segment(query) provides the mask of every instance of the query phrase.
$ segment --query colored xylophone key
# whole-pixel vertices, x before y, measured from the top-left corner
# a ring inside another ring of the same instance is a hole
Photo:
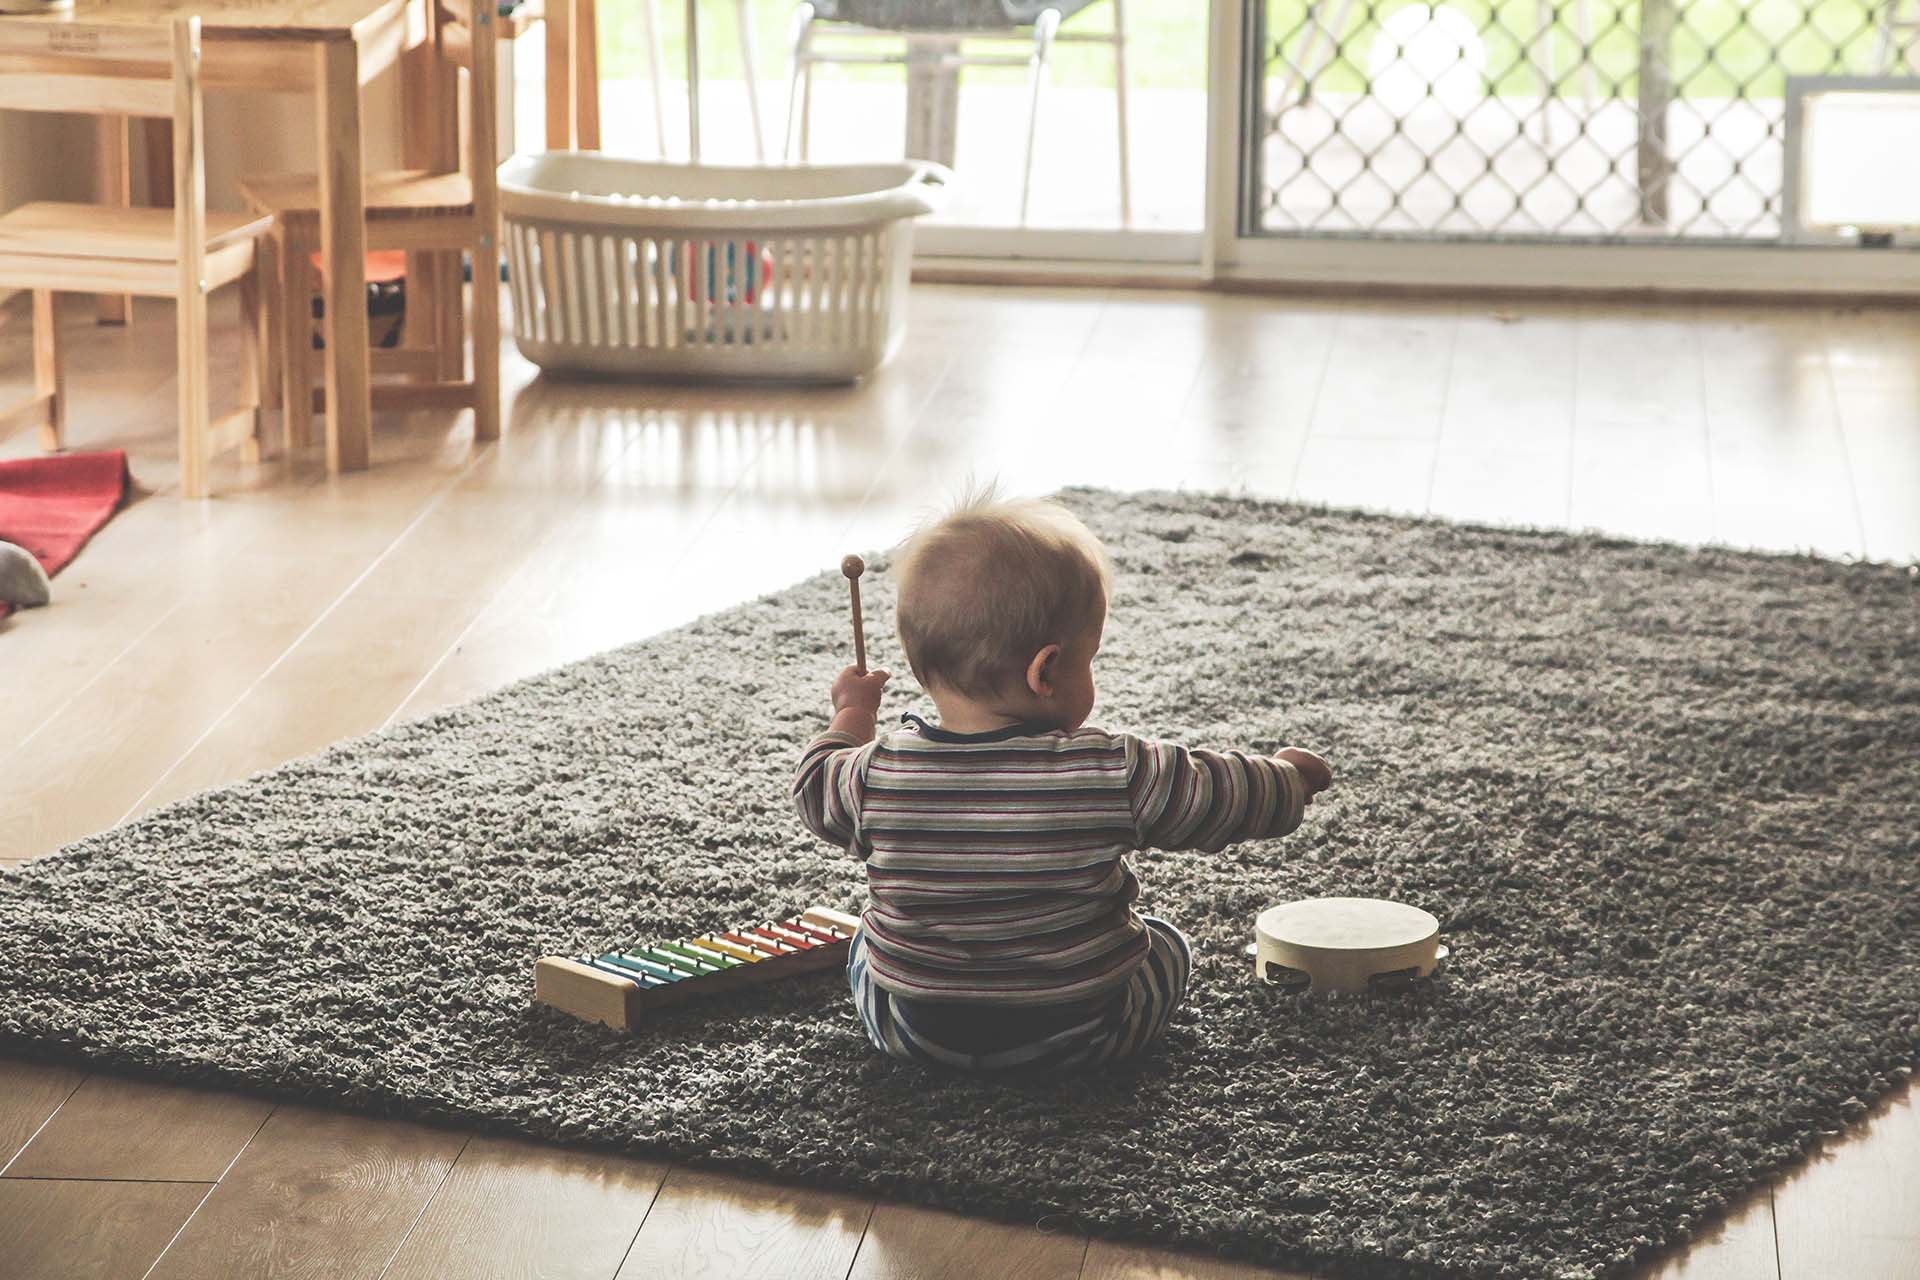
[[[743,962],[756,962],[765,957],[762,953],[726,940],[721,936],[705,936],[697,940],[699,944]]]
[[[644,1011],[741,985],[834,967],[843,961],[858,919],[830,909],[813,908],[798,917],[667,941],[637,944],[573,958],[545,957],[536,964],[536,999],[581,1018],[628,1030],[637,1024]]]

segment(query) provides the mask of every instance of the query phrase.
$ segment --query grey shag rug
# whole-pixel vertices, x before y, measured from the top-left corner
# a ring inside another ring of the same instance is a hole
[[[1914,579],[1903,569],[1454,526],[1220,498],[1071,493],[1119,564],[1096,721],[1205,744],[1308,745],[1332,758],[1339,781],[1295,837],[1210,854],[1142,855],[1146,907],[1184,926],[1199,944],[1195,991],[1162,1050],[1131,1069],[1057,1085],[1009,1087],[927,1075],[870,1051],[836,978],[810,978],[675,1012],[630,1040],[531,1006],[529,968],[539,954],[861,900],[859,867],[805,835],[785,799],[794,755],[823,722],[828,679],[846,659],[844,584],[837,573],[167,809],[0,878],[0,1047],[575,1142],[639,1150],[862,1192],[1358,1275],[1579,1277],[1606,1273],[1671,1245],[1854,1117],[1907,1072],[1920,1048],[1920,630]],[[1433,908],[1455,953],[1443,978],[1404,996],[1292,1000],[1254,988],[1241,952],[1258,908],[1320,893],[1386,895]],[[883,560],[867,585],[873,634],[886,635],[892,594]],[[903,679],[890,709],[916,706]]]

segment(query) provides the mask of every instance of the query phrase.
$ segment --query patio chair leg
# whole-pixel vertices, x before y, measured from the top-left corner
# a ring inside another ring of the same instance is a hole
[[[1310,66],[1316,47],[1324,35],[1329,41],[1328,63],[1338,56],[1340,41],[1353,0],[1341,0],[1330,25],[1320,22],[1320,4],[1309,3],[1298,59],[1288,65],[1276,102],[1275,115],[1285,110],[1297,96],[1298,102],[1305,102],[1312,92],[1313,81],[1321,68]]]
[[[1126,31],[1124,19],[1124,0],[1113,0],[1113,39],[1116,96],[1121,226],[1126,229],[1132,226],[1126,60]]]
[[[1030,85],[1029,120],[1018,224],[1025,227],[1028,221],[1032,178],[1036,147],[1040,98],[1045,82],[1053,39],[1061,18],[1058,9],[1046,9],[1039,14],[1034,28],[1034,50],[1030,60]]]
[[[810,161],[811,106],[814,66],[810,57],[805,68],[801,91],[798,149],[798,158],[803,163]]]
[[[1535,43],[1536,54],[1535,65],[1542,82],[1539,122],[1540,139],[1542,147],[1551,148],[1553,136],[1552,111],[1555,95],[1556,70],[1553,27],[1556,15],[1556,0],[1538,0],[1535,7],[1538,32]]]
[[[749,0],[737,0],[736,9],[739,28],[740,51],[745,78],[745,85],[757,163],[765,164],[767,159],[760,104],[755,43],[753,39]]]
[[[638,0],[649,58],[650,85],[656,135],[656,143],[660,159],[668,160],[667,133],[665,121],[664,68],[655,0]]]
[[[1902,35],[1920,29],[1920,10],[1903,17],[1903,11],[1910,7],[1909,0],[1885,0],[1879,7],[1873,65],[1877,74],[1886,75],[1915,65],[1915,50],[1920,47],[1920,43],[1909,42],[1902,48]]]
[[[812,25],[815,11],[813,5],[804,1],[795,7],[792,23],[790,46],[791,53],[785,126],[782,145],[782,162],[789,162],[794,158],[796,126],[800,133],[799,147],[804,158],[807,107],[797,105],[810,98],[811,67],[809,56]]]
[[[1589,0],[1575,0],[1576,30],[1580,41],[1583,76],[1585,117],[1589,119],[1593,116],[1598,95],[1596,70],[1591,51],[1593,43],[1591,13]]]

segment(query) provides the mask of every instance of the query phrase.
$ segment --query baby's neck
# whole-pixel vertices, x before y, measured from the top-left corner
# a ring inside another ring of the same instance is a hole
[[[1018,708],[987,702],[949,691],[930,693],[938,715],[940,727],[950,732],[962,734],[984,733],[1018,724],[1033,723],[1035,716]]]

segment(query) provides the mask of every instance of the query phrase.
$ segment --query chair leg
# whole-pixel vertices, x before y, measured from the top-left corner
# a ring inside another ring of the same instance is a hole
[[[284,428],[288,450],[303,449],[312,444],[314,419],[313,396],[313,333],[312,300],[314,293],[310,245],[302,237],[289,233],[280,237],[280,258],[282,275],[281,302],[278,315],[281,342]]]
[[[465,377],[465,354],[466,322],[464,273],[465,262],[459,250],[437,255],[435,271],[435,306],[440,380],[459,381]],[[479,280],[477,261],[474,279]]]
[[[34,380],[36,396],[44,400],[43,408],[45,416],[40,429],[40,445],[44,451],[53,452],[63,448],[66,395],[64,381],[65,373],[58,328],[54,293],[50,290],[34,290],[33,297]]]
[[[1113,0],[1113,39],[1118,141],[1118,172],[1121,222],[1122,228],[1130,228],[1132,224],[1126,47],[1127,37],[1124,16],[1124,0]]]
[[[803,158],[805,153],[808,107],[799,105],[810,99],[811,64],[808,58],[815,10],[813,5],[804,1],[795,7],[791,28],[790,55],[786,119],[782,147],[782,162],[791,162],[795,154],[797,130],[799,136],[797,145]]]
[[[1019,226],[1028,224],[1032,178],[1036,146],[1040,99],[1045,82],[1053,39],[1060,21],[1060,12],[1055,9],[1042,10],[1035,23],[1033,53],[1030,59],[1029,117],[1019,214]]]
[[[740,50],[745,78],[745,87],[754,142],[756,163],[765,164],[767,158],[759,96],[755,44],[753,37],[749,0],[736,0],[736,12],[739,29]]]
[[[192,501],[207,497],[209,487],[211,417],[208,396],[208,326],[206,294],[201,290],[183,291],[177,307],[179,445],[183,496]]]
[[[487,235],[473,251],[473,305],[472,343],[475,440],[481,442],[497,440],[500,434],[500,256],[497,236]]]
[[[407,376],[414,382],[438,381],[437,354],[440,348],[438,317],[438,276],[436,255],[422,251],[410,251],[406,254],[402,347],[408,351],[435,352],[436,368],[416,370]]]
[[[242,338],[245,349],[242,368],[240,409],[251,411],[248,435],[241,445],[241,458],[247,466],[257,465],[262,457],[261,412],[264,344],[261,339],[264,310],[262,303],[264,265],[257,256],[254,267],[238,280],[242,322]]]
[[[259,297],[256,329],[253,337],[259,354],[261,402],[262,409],[280,409],[283,403],[281,339],[278,330],[284,305],[282,297],[283,274],[279,259],[279,241],[270,234],[261,238],[257,245],[255,270],[258,279]]]

